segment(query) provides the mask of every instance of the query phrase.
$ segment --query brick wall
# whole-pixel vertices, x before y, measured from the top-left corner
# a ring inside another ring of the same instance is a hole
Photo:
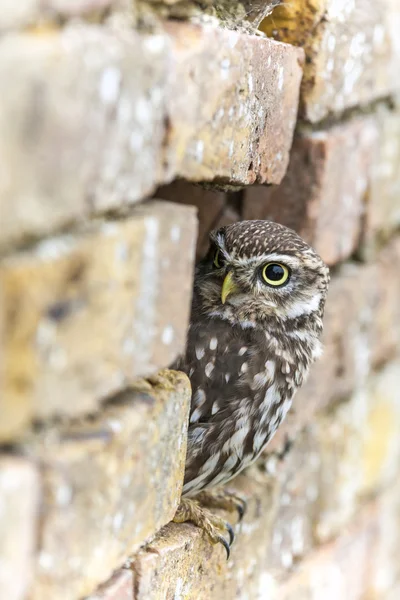
[[[269,14],[276,2],[156,0],[5,0],[0,13],[0,569],[0,598],[6,600],[215,600],[223,597],[244,600],[396,600],[400,595],[400,261],[400,9],[397,0],[321,0],[285,2]],[[240,219],[268,218],[289,225],[315,246],[333,270],[325,321],[325,351],[268,452],[233,484],[248,500],[248,513],[240,525],[230,561],[192,525],[169,523],[179,502],[184,467],[190,388],[186,376],[166,370],[184,347],[195,258],[205,251],[209,229]],[[278,456],[287,435],[294,443],[283,460]],[[254,33],[258,23],[266,36]]]

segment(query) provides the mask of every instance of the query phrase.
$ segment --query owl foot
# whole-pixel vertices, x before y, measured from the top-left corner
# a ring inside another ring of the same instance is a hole
[[[226,551],[228,560],[230,553],[230,548],[234,540],[234,533],[230,524],[221,518],[199,504],[197,500],[182,498],[173,520],[176,523],[182,523],[190,521],[207,533],[210,540],[213,544],[219,543],[223,545]],[[221,534],[228,532],[229,541]]]
[[[234,493],[225,490],[211,491],[206,490],[196,495],[196,499],[204,506],[211,508],[217,508],[225,510],[229,512],[237,511],[240,523],[246,511],[247,505],[246,501],[242,498]]]

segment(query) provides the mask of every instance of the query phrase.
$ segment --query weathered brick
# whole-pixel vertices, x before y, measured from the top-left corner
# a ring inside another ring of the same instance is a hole
[[[400,384],[400,364],[395,362],[370,379],[366,385],[355,392],[349,401],[338,406],[336,410],[318,417],[314,426],[314,434],[318,440],[319,454],[321,463],[320,474],[319,514],[315,524],[316,537],[320,542],[334,537],[356,512],[361,499],[395,480],[400,459],[400,406],[398,402],[398,392]]]
[[[127,220],[94,223],[84,231],[44,241],[28,251],[14,254],[3,260],[0,266],[0,292],[2,296],[0,314],[0,350],[3,356],[0,382],[1,438],[12,438],[33,418],[46,418],[57,415],[74,416],[96,410],[103,399],[121,389],[135,377],[151,373],[170,364],[184,347],[190,306],[196,225],[193,209],[170,203],[152,202],[136,208]]]
[[[42,27],[44,23],[48,24],[62,18],[88,17],[92,20],[96,18],[104,18],[106,11],[113,12],[123,11],[124,17],[127,24],[132,22],[134,13],[133,8],[136,0],[26,0],[17,3],[12,0],[2,0],[2,10],[0,16],[0,31],[28,27]]]
[[[400,68],[398,32],[400,25],[400,9],[397,0],[360,0],[350,3],[339,3],[335,0],[314,0],[310,2],[303,0],[297,0],[290,3],[284,3],[262,24],[262,29],[274,38],[305,47],[307,59],[302,88],[302,111],[305,118],[312,122],[317,122],[331,113],[339,113],[348,108],[361,104],[367,104],[376,99],[387,96],[398,89],[398,73]]]
[[[161,187],[156,191],[156,197],[165,200],[185,204],[194,205],[197,209],[199,224],[197,242],[197,256],[201,256],[204,248],[208,242],[208,234],[210,230],[214,228],[225,206],[227,196],[224,192],[205,189],[204,188],[183,180],[179,180],[174,182],[167,186]]]
[[[270,512],[273,499],[272,485],[268,488],[264,481],[259,482],[254,478],[240,477],[235,483],[235,489],[240,487],[240,479],[243,485],[242,491],[248,499],[247,517],[240,527],[240,532],[232,552],[231,558],[227,563],[224,549],[220,546],[213,546],[201,531],[190,524],[177,525],[169,524],[156,536],[154,540],[134,557],[133,567],[135,580],[136,600],[161,600],[177,598],[184,598],[188,600],[212,600],[223,597],[232,598],[256,598],[255,592],[259,584],[259,565],[264,563],[271,534]]]
[[[271,219],[294,229],[315,247],[327,264],[331,265],[346,258],[353,253],[359,242],[363,218],[365,211],[365,200],[378,137],[377,124],[373,118],[354,118],[346,123],[319,131],[299,133],[294,142],[288,171],[282,183],[278,187],[255,186],[246,189],[243,205],[243,217],[250,219]]]
[[[271,40],[212,27],[199,27],[170,23],[165,27],[173,42],[174,65],[170,83],[168,144],[173,148],[179,175],[190,180],[201,181],[214,181],[240,185],[258,182],[279,183],[286,170],[297,112],[298,91],[302,72],[302,56],[295,48],[285,45],[274,44]],[[186,94],[180,93],[183,88]]]
[[[112,576],[111,580],[99,588],[97,592],[89,597],[88,600],[134,600],[133,593],[133,574],[131,570],[127,569],[121,569]]]
[[[371,174],[370,188],[368,192],[367,213],[366,217],[364,242],[368,250],[376,250],[380,242],[388,238],[400,225],[400,206],[399,202],[400,194],[400,97],[390,110],[384,105],[378,106],[376,110],[377,123],[379,130],[379,138],[376,150],[376,155]]]
[[[0,42],[0,81],[3,92],[0,99],[0,207],[2,218],[0,248],[17,242],[25,237],[42,235],[66,224],[96,213],[130,204],[151,193],[158,184],[179,176],[195,181],[219,181],[240,185],[256,182],[278,183],[285,173],[296,119],[302,55],[302,50],[255,36],[208,26],[169,22],[156,35],[141,34],[127,29],[72,25],[60,30],[7,35]]]
[[[261,20],[272,11],[274,7],[280,0],[204,0],[200,3],[195,0],[139,0],[141,13],[146,14],[145,8],[148,5],[155,7],[158,14],[164,17],[181,18],[186,18],[203,15],[209,15],[219,20],[223,26],[254,32]]]
[[[152,388],[125,392],[106,405],[99,416],[73,425],[46,428],[26,439],[25,450],[38,462],[43,474],[43,501],[37,572],[31,596],[34,600],[56,598],[60,600],[74,600],[92,592],[99,583],[106,581],[124,560],[173,516],[180,497],[186,451],[187,418],[190,400],[190,385],[185,375],[164,370]]]
[[[0,236],[0,247],[31,235],[42,235],[74,220],[82,219],[94,211],[106,210],[135,201],[152,190],[155,182],[161,175],[160,157],[164,134],[164,95],[167,66],[167,43],[163,36],[152,37],[121,29],[117,32],[94,26],[71,26],[64,29],[38,33],[10,34],[0,40],[0,80],[3,91],[0,100],[0,207],[2,224]]]
[[[371,264],[369,274],[369,285],[366,291],[370,293],[373,317],[370,323],[370,343],[371,361],[374,366],[378,366],[399,351],[400,344],[400,239],[398,236],[382,249],[375,262]]]
[[[360,509],[349,527],[344,528],[336,540],[315,550],[304,562],[299,564],[297,569],[280,588],[276,596],[271,600],[311,600],[315,598],[338,598],[372,600],[395,599],[396,584],[399,580],[399,563],[398,559],[400,532],[400,504],[399,486],[397,482],[374,502]]]
[[[374,564],[371,551],[379,540],[379,510],[377,505],[372,505],[363,511],[351,528],[343,533],[336,541],[313,553],[304,563],[300,564],[296,572],[291,576],[287,582],[278,588],[271,600],[311,600],[318,598],[346,598],[346,600],[359,600],[364,597],[369,587],[369,581],[374,569]]]
[[[0,597],[9,600],[23,600],[26,596],[33,576],[34,555],[37,539],[37,531],[39,512],[39,495],[40,489],[38,473],[33,465],[26,460],[15,456],[0,455]]]

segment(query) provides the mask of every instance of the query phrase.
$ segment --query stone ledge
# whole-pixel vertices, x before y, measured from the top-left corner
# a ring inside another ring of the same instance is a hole
[[[180,498],[186,452],[186,439],[190,392],[189,380],[183,374],[164,370],[153,385],[136,390],[129,390],[106,405],[98,417],[63,426],[48,426],[25,438],[23,449],[38,464],[42,474],[42,491],[43,497],[35,580],[29,597],[33,600],[74,600],[90,593],[147,540],[173,517]]]
[[[0,84],[4,91],[0,99],[0,154],[1,160],[0,199],[3,217],[0,239],[0,248],[8,247],[32,236],[41,236],[74,221],[131,204],[150,194],[158,184],[180,176],[195,181],[217,181],[237,185],[280,182],[286,171],[297,113],[303,50],[267,39],[209,26],[199,26],[169,21],[157,34],[147,35],[128,30],[85,25],[71,25],[61,30],[6,35],[0,41]]]
[[[11,439],[20,434],[32,419],[49,419],[59,415],[73,417],[97,411],[104,399],[122,389],[137,377],[151,374],[170,364],[184,348],[191,300],[196,221],[193,208],[155,201],[136,207],[127,220],[95,222],[80,232],[43,241],[29,251],[12,254],[0,263],[1,302],[0,307],[0,347],[4,368],[0,373],[0,439]]]

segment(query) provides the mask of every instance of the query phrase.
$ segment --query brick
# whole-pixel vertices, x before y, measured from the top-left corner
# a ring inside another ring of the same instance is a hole
[[[214,227],[224,209],[227,198],[227,194],[223,192],[204,188],[183,180],[179,180],[174,182],[167,186],[161,187],[156,191],[156,197],[166,200],[184,204],[192,205],[196,206],[199,223],[197,243],[197,256],[201,256],[202,252],[208,243],[208,234]]]
[[[2,218],[0,248],[51,232],[70,223],[104,211],[119,209],[152,193],[158,184],[180,177],[196,181],[217,181],[239,185],[257,182],[279,183],[285,173],[296,120],[302,56],[302,50],[259,37],[209,26],[202,27],[182,22],[169,22],[153,36],[126,29],[72,24],[62,30],[53,29],[8,35],[1,40],[0,77],[4,91],[0,100],[0,203]]]
[[[371,307],[373,314],[373,318],[370,322],[370,336],[371,362],[374,367],[379,366],[400,350],[400,305],[399,301],[400,293],[400,238],[396,237],[382,249],[377,259],[372,264],[370,274],[370,281],[377,283],[370,288],[371,300]]]
[[[302,71],[302,56],[296,48],[277,44],[267,39],[212,27],[199,27],[169,23],[165,29],[172,38],[174,46],[174,64],[170,84],[168,144],[174,148],[180,177],[196,181],[211,181],[241,185],[266,182],[279,183],[286,171],[297,113],[298,92]]]
[[[251,593],[258,589],[259,565],[265,558],[271,534],[268,509],[273,501],[272,488],[266,487],[265,482],[259,482],[254,478],[241,478],[248,501],[248,509],[246,519],[242,524],[230,559],[227,563],[224,549],[219,546],[213,546],[199,529],[190,524],[177,525],[169,524],[157,535],[153,541],[136,555],[132,564],[135,580],[136,600],[160,600],[183,597],[187,600],[211,600],[223,597],[231,598],[252,597]],[[235,479],[235,489],[241,484]]]
[[[25,440],[25,451],[36,460],[42,470],[44,503],[42,507],[40,541],[35,582],[31,594],[33,600],[52,598],[63,600],[74,600],[93,592],[97,585],[107,580],[129,555],[173,517],[180,498],[186,452],[187,419],[190,400],[190,385],[185,375],[165,370],[152,387],[128,391],[110,401],[98,417],[70,425],[56,427],[48,426]]]
[[[366,209],[365,200],[378,137],[377,125],[374,119],[366,117],[353,119],[344,124],[313,132],[304,131],[295,138],[288,171],[282,183],[278,187],[255,186],[246,189],[243,205],[243,215],[245,219],[270,219],[281,223],[295,230],[309,243],[314,246],[324,260],[331,265],[343,260],[352,254],[359,243],[363,217]]]
[[[332,113],[340,113],[344,110],[354,106],[367,104],[379,98],[387,96],[398,89],[397,76],[400,67],[398,37],[400,22],[400,10],[397,0],[360,0],[356,2],[339,4],[334,0],[315,0],[311,2],[297,1],[279,6],[263,24],[261,28],[274,38],[305,47],[307,59],[302,88],[302,114],[308,121],[317,122]]]
[[[379,140],[376,150],[376,157],[372,168],[370,188],[368,192],[368,197],[365,239],[364,242],[369,250],[376,250],[380,243],[388,238],[400,225],[400,208],[399,204],[400,190],[400,100],[399,98],[390,111],[385,105],[378,106],[376,112],[379,131]]]
[[[9,600],[22,600],[26,597],[33,574],[34,558],[34,552],[36,548],[40,489],[38,473],[33,465],[25,459],[14,456],[7,456],[3,453],[0,457],[0,597]]]
[[[320,463],[319,513],[315,523],[315,533],[318,541],[325,541],[337,535],[356,512],[357,507],[365,496],[369,496],[396,479],[400,457],[400,410],[398,402],[398,391],[400,383],[400,364],[394,361],[376,376],[370,378],[364,386],[355,391],[349,401],[340,405],[334,411],[318,416],[314,424],[314,434],[316,438]]]
[[[397,598],[394,591],[399,580],[399,565],[398,561],[400,522],[399,486],[397,482],[375,501],[361,508],[350,526],[343,530],[336,540],[315,550],[297,569],[280,588],[274,600],[310,599],[324,597],[375,600]]]
[[[118,11],[123,11],[125,19],[128,25],[133,19],[133,9],[135,0],[24,0],[24,2],[16,3],[11,0],[3,0],[0,18],[0,31],[36,26],[42,27],[44,23],[48,23],[55,22],[61,18],[66,19],[79,17],[90,18],[91,20],[104,18],[107,10],[112,14]]]
[[[90,596],[87,600],[134,600],[133,593],[133,573],[128,569],[121,569],[112,576],[111,580],[102,586],[95,594]]]
[[[0,100],[0,153],[2,168],[0,180],[0,207],[2,218],[0,247],[15,242],[24,237],[43,235],[75,220],[83,219],[95,211],[107,210],[137,200],[151,191],[160,173],[160,156],[164,133],[163,98],[167,65],[166,44],[164,37],[150,38],[121,28],[117,32],[94,26],[72,26],[64,29],[40,33],[10,34],[1,40],[0,78],[4,91]]]
[[[357,600],[364,598],[369,586],[369,579],[374,568],[374,564],[371,554],[371,550],[379,539],[379,519],[378,508],[375,504],[364,510],[350,530],[343,533],[338,540],[314,553],[303,563],[289,580],[281,586],[273,597],[273,600],[311,600],[315,598],[346,598],[346,600]]]
[[[170,364],[184,348],[190,309],[196,223],[193,209],[168,203],[152,202],[136,208],[127,220],[94,223],[84,231],[43,241],[29,251],[16,253],[3,260],[0,269],[0,291],[2,295],[0,318],[0,350],[3,356],[3,368],[0,379],[0,401],[1,413],[0,438],[8,439],[22,431],[32,418],[41,419],[61,415],[75,416],[97,410],[104,398],[122,389],[137,376],[147,375]]]

